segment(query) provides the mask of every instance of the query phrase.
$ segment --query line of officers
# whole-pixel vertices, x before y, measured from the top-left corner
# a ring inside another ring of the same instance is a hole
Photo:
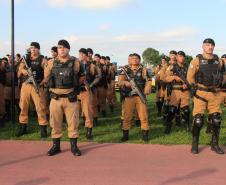
[[[81,152],[77,146],[79,119],[81,115],[84,120],[84,124],[86,128],[86,135],[87,139],[93,139],[92,130],[93,126],[98,124],[98,115],[106,116],[107,104],[112,113],[114,110],[114,106],[116,101],[115,86],[116,66],[110,62],[110,58],[96,54],[93,58],[93,50],[90,48],[86,49],[82,47],[79,51],[79,58],[70,56],[70,44],[65,40],[60,40],[57,47],[51,48],[51,58],[47,59],[40,52],[40,44],[36,42],[30,43],[29,53],[23,58],[15,61],[15,74],[18,79],[14,85],[16,93],[16,104],[18,108],[19,118],[19,129],[15,136],[19,137],[28,133],[27,126],[29,122],[29,110],[32,103],[37,114],[41,137],[43,138],[47,137],[47,127],[49,122],[52,129],[51,134],[53,141],[53,145],[47,153],[50,157],[60,152],[60,138],[63,136],[62,131],[62,122],[63,124],[64,115],[67,123],[68,136],[71,144],[71,151],[75,156],[80,156]],[[12,65],[11,58],[7,58],[9,62],[5,63],[4,58],[1,62],[0,71],[0,104],[3,105],[7,104],[7,106],[1,106],[0,113],[1,125],[10,115],[10,107],[4,97],[7,95],[10,103],[11,99],[12,81],[11,77]],[[28,68],[32,70],[32,75],[39,87],[39,92],[37,92],[32,82],[27,80],[30,76]]]
[[[48,62],[40,53],[40,45],[35,42],[31,43],[30,54],[25,58],[30,68],[31,67],[36,80],[40,86],[40,93],[37,94],[33,85],[25,82],[28,75],[23,59],[18,66],[17,76],[21,79],[22,83],[20,91],[20,114],[19,116],[20,128],[16,136],[27,134],[28,114],[31,97],[33,101],[36,109],[42,137],[47,137],[47,126],[48,122],[46,114],[49,114],[49,119],[52,130],[51,135],[53,139],[53,144],[47,154],[52,156],[60,152],[60,139],[62,136],[62,128],[63,116],[65,115],[67,124],[68,134],[71,145],[71,151],[75,156],[80,156],[81,152],[77,146],[79,118],[80,111],[83,115],[87,130],[86,135],[88,139],[92,139],[92,130],[93,124],[97,124],[98,112],[102,112],[103,116],[106,116],[106,98],[112,111],[115,101],[115,92],[114,87],[116,70],[114,65],[109,64],[105,58],[97,54],[92,58],[93,53],[91,49],[79,49],[79,59],[69,55],[70,49],[69,43],[65,40],[59,40],[57,48],[51,52],[55,53]],[[203,41],[203,52],[190,62],[189,68],[185,64],[185,53],[182,51],[177,52],[171,51],[169,56],[170,60],[168,65],[164,56],[162,59],[162,64],[155,69],[156,87],[156,103],[159,117],[163,113],[165,129],[165,133],[169,134],[171,131],[173,118],[176,117],[176,122],[179,126],[181,121],[184,125],[186,130],[190,131],[190,112],[189,105],[191,92],[189,87],[195,87],[196,91],[192,99],[193,103],[193,118],[192,131],[193,139],[191,152],[195,154],[199,152],[198,148],[200,131],[204,123],[204,115],[207,110],[209,127],[212,135],[211,149],[219,154],[225,153],[219,146],[219,138],[221,123],[221,105],[226,97],[225,91],[225,65],[226,55],[223,55],[221,60],[217,55],[213,54],[215,43],[213,39],[208,38]],[[138,94],[134,93],[132,86],[125,73],[121,72],[119,76],[119,85],[121,94],[122,110],[121,114],[122,132],[122,142],[129,140],[129,132],[134,115],[140,120],[143,142],[149,142],[149,115],[148,106],[142,101]],[[141,57],[135,53],[128,56],[128,64],[124,68],[128,76],[136,82],[136,84],[145,97],[151,93],[151,75],[145,67],[141,63]],[[45,96],[49,93],[50,102]],[[168,84],[172,84],[170,90]]]
[[[224,154],[224,152],[219,146],[219,138],[222,119],[221,114],[222,113],[221,106],[222,104],[226,105],[226,75],[225,71],[226,63],[226,53],[220,59],[217,55],[213,54],[215,43],[213,39],[209,38],[204,40],[202,45],[203,53],[198,55],[190,62],[189,66],[185,64],[186,54],[182,51],[177,52],[172,50],[169,54],[169,64],[167,64],[167,59],[164,55],[162,58],[161,64],[154,69],[156,84],[156,104],[158,117],[163,116],[165,130],[165,134],[170,134],[173,123],[173,119],[175,119],[176,125],[179,126],[183,125],[186,131],[190,131],[190,110],[189,106],[191,101],[193,106],[192,136],[193,136],[191,152],[198,155],[199,149],[198,150],[200,131],[205,121],[205,113],[207,113],[207,124],[208,122],[206,133],[212,133],[211,149],[219,154]]]

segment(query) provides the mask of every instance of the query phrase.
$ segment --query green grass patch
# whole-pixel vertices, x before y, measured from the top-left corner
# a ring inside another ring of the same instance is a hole
[[[163,122],[162,118],[158,118],[156,115],[155,100],[155,94],[151,94],[148,99],[149,103],[149,118],[151,127],[150,132],[150,142],[148,143],[155,144],[173,145],[178,144],[191,144],[192,137],[191,134],[184,131],[183,128],[179,128],[174,125],[172,129],[172,133],[169,135],[164,135],[164,129]],[[113,114],[108,110],[107,118],[100,117],[98,121],[99,121],[99,125],[93,129],[94,139],[91,141],[99,143],[119,143],[122,133],[120,126],[120,120],[121,106],[119,101],[116,106]],[[37,118],[31,115],[30,120],[28,127],[29,134],[18,138],[14,136],[18,128],[18,124],[14,125],[10,122],[6,124],[5,128],[0,128],[0,140],[40,140],[39,127],[37,123]],[[135,126],[133,121],[129,136],[130,138],[129,143],[144,143],[141,139],[141,133],[140,128]],[[226,145],[226,122],[225,120],[226,110],[224,107],[222,115],[223,119],[220,140],[220,144]],[[202,144],[210,144],[211,138],[211,134],[205,134],[206,124],[201,131],[200,142]],[[85,133],[85,129],[82,125],[82,120],[80,120],[80,124],[79,129],[80,136],[79,141],[86,142]],[[62,140],[68,141],[67,134],[67,130],[65,122],[64,124],[64,135]],[[49,138],[42,140],[51,140],[50,136]],[[50,134],[50,128],[49,131]]]

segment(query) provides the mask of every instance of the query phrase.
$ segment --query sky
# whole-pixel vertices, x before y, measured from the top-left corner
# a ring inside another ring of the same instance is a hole
[[[15,0],[15,41],[16,53],[24,54],[32,41],[40,42],[42,54],[49,55],[51,46],[57,45],[58,40],[63,39],[67,39],[71,45],[71,55],[78,55],[78,50],[83,47],[87,48],[89,47],[93,48],[94,52],[110,56],[113,62],[117,62],[120,64],[126,64],[128,54],[136,52],[140,54],[147,48],[150,47],[157,49],[162,53],[168,54],[170,50],[183,50],[188,54],[194,56],[202,51],[202,42],[205,38],[210,37],[214,39],[216,43],[215,53],[221,55],[226,52],[226,26],[225,22],[226,14],[226,0],[169,0],[70,0]],[[0,58],[10,52],[10,38],[11,34],[10,29],[11,24],[10,19],[10,0],[0,0]]]

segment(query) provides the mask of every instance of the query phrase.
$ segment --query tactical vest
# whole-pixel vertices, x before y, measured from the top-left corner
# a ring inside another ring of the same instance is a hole
[[[101,71],[101,76],[102,76],[100,80],[98,85],[101,86],[107,87],[107,82],[108,70],[106,69],[105,71],[104,68],[105,65],[101,64],[99,64],[99,67]]]
[[[8,64],[5,69],[5,85],[8,86],[12,86],[12,75],[11,77],[12,73],[11,75],[12,71],[12,65],[10,65]],[[18,86],[18,80],[16,70],[13,71],[15,71],[14,74],[14,85],[17,86]],[[15,68],[17,67],[16,65]]]
[[[4,86],[5,82],[5,70],[0,69],[0,84],[3,84]]]
[[[57,58],[54,62],[51,72],[49,82],[49,88],[67,89],[74,88],[77,84],[78,79],[76,75],[75,76],[74,65],[75,61],[73,58],[73,60],[71,59],[64,63],[60,62]]]
[[[219,86],[221,83],[223,79],[223,74],[220,68],[220,64],[219,59],[215,54],[213,58],[209,60],[205,59],[201,54],[197,56],[199,60],[199,69],[195,77],[196,78],[196,82],[206,86]]]
[[[127,72],[130,78],[134,79],[134,80],[136,83],[138,87],[141,91],[144,91],[146,81],[144,77],[143,76],[143,69],[141,66],[136,72],[134,71],[129,67],[127,67]]]
[[[91,63],[86,63],[88,64],[81,64],[84,66],[84,70],[86,78],[86,81],[90,84],[94,81],[95,77],[95,75],[91,74],[90,69],[91,71]]]
[[[37,83],[39,83],[43,80],[44,76],[44,71],[42,66],[42,62],[44,58],[45,57],[41,55],[36,59],[34,60],[28,59],[27,62],[28,67],[30,67],[34,76],[35,79]]]
[[[176,73],[177,70],[181,72],[179,73],[182,73],[185,78],[187,77],[187,73],[188,69],[186,65],[185,66],[185,63],[183,67],[180,67],[177,63],[173,65],[173,69],[172,70],[174,75],[178,75],[176,74],[177,72]],[[183,82],[179,82],[173,81],[172,85],[183,85]]]

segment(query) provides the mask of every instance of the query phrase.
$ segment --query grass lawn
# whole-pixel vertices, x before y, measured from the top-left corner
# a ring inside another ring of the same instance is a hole
[[[173,134],[167,135],[164,134],[164,130],[162,118],[157,118],[156,114],[155,101],[155,94],[151,94],[149,98],[149,111],[150,115],[149,118],[151,126],[150,135],[150,142],[148,143],[155,144],[164,144],[168,145],[173,144],[190,144],[192,139],[191,133],[187,133],[181,128],[173,126],[172,133]],[[120,127],[120,111],[121,109],[119,101],[116,106],[115,110],[113,114],[108,113],[106,118],[99,118],[99,125],[93,129],[94,139],[93,137],[93,142],[102,143],[116,143],[120,142],[120,137],[121,139],[122,133]],[[28,128],[29,134],[18,138],[14,136],[18,127],[18,124],[14,125],[8,122],[5,127],[0,129],[0,140],[40,140],[39,128],[37,123],[37,119],[30,115],[30,122]],[[140,128],[135,127],[133,122],[130,132],[130,138],[129,143],[144,143],[141,139],[141,135]],[[226,145],[226,107],[223,110],[223,120],[222,127],[221,131],[220,144]],[[206,124],[201,131],[200,142],[202,144],[209,144],[211,139],[211,135],[205,133]],[[81,125],[82,121],[80,119],[80,127],[79,131],[80,135],[79,141],[87,141],[85,137],[85,128]],[[64,136],[61,140],[68,140],[66,128],[66,124],[64,124]],[[49,138],[42,140],[51,140],[50,136]]]

